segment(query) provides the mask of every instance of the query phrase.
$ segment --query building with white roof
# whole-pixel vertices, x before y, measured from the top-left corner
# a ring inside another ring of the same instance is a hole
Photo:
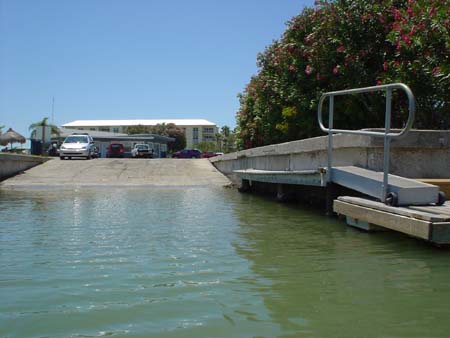
[[[202,119],[134,119],[132,120],[78,120],[61,125],[62,127],[67,128],[86,131],[101,131],[117,133],[126,133],[126,127],[141,125],[146,126],[154,126],[158,124],[167,124],[172,123],[184,130],[186,138],[186,148],[195,148],[196,145],[201,142],[215,142],[215,134],[219,131],[215,123]]]

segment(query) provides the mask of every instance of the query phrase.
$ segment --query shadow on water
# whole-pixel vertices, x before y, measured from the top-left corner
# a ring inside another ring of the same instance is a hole
[[[450,252],[439,250],[423,242],[390,232],[370,234],[348,227],[337,219],[324,217],[318,211],[297,205],[276,203],[272,200],[252,195],[242,195],[236,210],[240,225],[238,232],[243,241],[234,244],[237,253],[252,262],[251,269],[266,282],[264,287],[257,290],[264,298],[264,302],[273,320],[281,325],[283,336],[343,336],[347,337],[378,336],[446,336],[450,330],[447,303],[450,299],[448,284],[450,277]]]

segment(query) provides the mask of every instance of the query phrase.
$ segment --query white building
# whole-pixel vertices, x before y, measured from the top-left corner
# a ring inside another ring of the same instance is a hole
[[[184,130],[186,137],[186,148],[195,148],[196,145],[201,142],[215,142],[215,135],[218,131],[218,127],[212,122],[202,119],[139,119],[134,120],[78,120],[64,124],[62,127],[79,130],[90,131],[101,131],[117,133],[126,133],[126,127],[141,125],[146,126],[154,126],[158,124],[167,124],[172,123]]]

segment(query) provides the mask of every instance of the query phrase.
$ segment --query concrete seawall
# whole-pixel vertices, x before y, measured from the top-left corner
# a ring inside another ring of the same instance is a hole
[[[278,170],[313,170],[327,166],[327,136],[326,136],[261,147],[241,151],[210,159],[216,168],[229,177],[235,183],[239,183],[238,179],[233,175],[233,170],[245,169]],[[412,130],[404,138],[392,141],[390,159],[390,173],[410,178],[450,178],[450,131],[434,131]],[[383,139],[365,136],[337,134],[333,138],[333,166],[357,166],[373,170],[382,171],[383,165]]]
[[[0,153],[0,181],[13,176],[24,171],[42,163],[46,162],[50,158],[36,156],[26,155],[12,154],[4,153]]]

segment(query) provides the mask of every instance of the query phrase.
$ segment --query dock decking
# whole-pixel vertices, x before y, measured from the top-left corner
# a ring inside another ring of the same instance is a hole
[[[396,207],[388,206],[383,203],[356,197],[345,196],[341,196],[334,201],[333,210],[338,214],[346,216],[347,224],[369,231],[378,231],[388,229],[398,231],[414,237],[426,240],[439,245],[450,244],[450,203],[448,200],[443,206],[422,206]]]

